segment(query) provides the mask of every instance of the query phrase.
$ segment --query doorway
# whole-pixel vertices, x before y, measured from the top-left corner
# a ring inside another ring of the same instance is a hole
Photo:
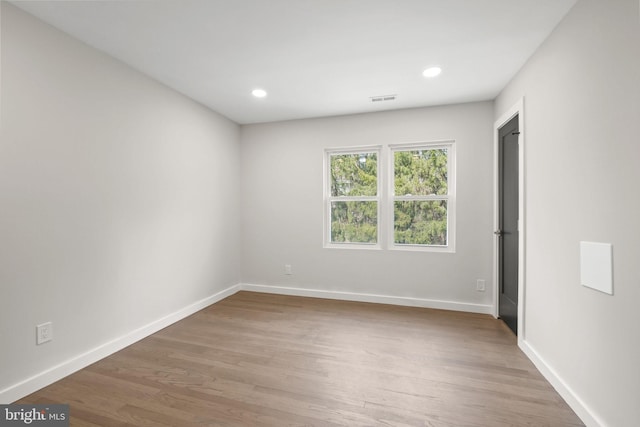
[[[518,332],[519,278],[520,243],[519,239],[520,209],[520,149],[519,114],[518,113],[498,130],[497,152],[498,156],[498,199],[497,228],[494,232],[497,238],[498,315],[517,336]]]

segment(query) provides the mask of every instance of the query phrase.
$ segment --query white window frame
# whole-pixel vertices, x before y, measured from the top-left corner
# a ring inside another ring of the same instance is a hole
[[[386,227],[386,238],[389,249],[394,250],[438,252],[455,252],[456,232],[456,175],[455,171],[456,159],[455,141],[450,139],[445,141],[438,141],[414,143],[394,144],[389,144],[388,167],[387,181],[386,216],[388,223]],[[400,151],[408,151],[442,149],[447,148],[447,181],[448,195],[412,196],[395,196],[395,186],[394,153]],[[394,225],[395,221],[394,206],[396,200],[426,201],[447,200],[447,245],[395,244]]]
[[[328,248],[378,250],[382,249],[382,241],[385,235],[383,225],[382,217],[383,211],[382,206],[383,196],[382,198],[384,174],[385,172],[383,166],[384,159],[382,147],[381,145],[369,146],[347,147],[336,149],[325,149],[323,169],[324,195],[324,247]],[[361,154],[364,153],[376,153],[378,158],[377,163],[377,196],[369,196],[335,197],[331,195],[331,177],[329,172],[331,156],[343,154]],[[347,202],[350,201],[373,201],[377,202],[377,239],[376,243],[347,242],[331,242],[331,203],[337,201]]]

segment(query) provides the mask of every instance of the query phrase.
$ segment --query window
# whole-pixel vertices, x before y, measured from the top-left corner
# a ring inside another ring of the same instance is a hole
[[[438,248],[453,250],[453,216],[454,208],[453,197],[453,143],[408,145],[391,146],[391,155],[391,200],[389,208],[393,224],[391,242],[397,247],[405,246]]]
[[[326,157],[326,167],[327,175],[325,185],[328,185],[326,220],[327,224],[326,239],[329,244],[343,244],[354,243],[368,245],[378,245],[378,239],[380,203],[379,165],[380,148],[370,148],[354,151],[328,151]]]
[[[325,247],[423,250],[454,252],[455,238],[454,230],[455,196],[454,173],[455,157],[454,142],[408,144],[338,150],[326,150],[325,155]]]

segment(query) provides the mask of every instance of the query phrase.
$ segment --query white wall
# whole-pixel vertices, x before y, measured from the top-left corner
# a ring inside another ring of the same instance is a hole
[[[527,229],[525,349],[545,363],[573,395],[568,397],[584,407],[583,417],[589,424],[615,427],[636,426],[640,417],[640,314],[639,226],[640,141],[636,124],[640,116],[640,24],[637,0],[581,0],[497,99],[495,113],[496,119],[521,97],[525,96],[525,115],[527,188],[526,205]],[[579,244],[581,240],[612,243],[614,256],[614,297],[581,286],[579,274]]]
[[[0,401],[15,396],[10,389],[16,384],[203,299],[239,282],[239,126],[114,60],[34,19],[2,1],[2,120],[0,150]],[[35,325],[52,320],[55,340],[42,346],[35,346]]]
[[[460,309],[489,312],[493,299],[490,289],[483,293],[475,291],[477,277],[484,279],[490,284],[492,272],[492,125],[493,103],[487,102],[451,106],[242,126],[242,219],[243,283],[400,297],[428,301],[416,301],[418,305],[431,305],[435,301],[446,301]],[[325,148],[438,140],[455,139],[457,160],[457,232],[456,254],[448,253],[330,249],[323,249],[323,157]],[[293,276],[284,275],[284,264],[292,264]]]

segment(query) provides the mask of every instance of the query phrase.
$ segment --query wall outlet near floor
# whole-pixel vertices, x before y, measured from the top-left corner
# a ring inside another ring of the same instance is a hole
[[[483,279],[477,279],[476,288],[476,290],[480,292],[484,292],[485,290],[485,280]]]
[[[294,274],[292,272],[292,266],[288,264],[286,264],[285,267],[285,273],[286,275],[290,275]]]
[[[53,339],[52,322],[48,322],[36,326],[36,340],[37,346],[47,342]]]

